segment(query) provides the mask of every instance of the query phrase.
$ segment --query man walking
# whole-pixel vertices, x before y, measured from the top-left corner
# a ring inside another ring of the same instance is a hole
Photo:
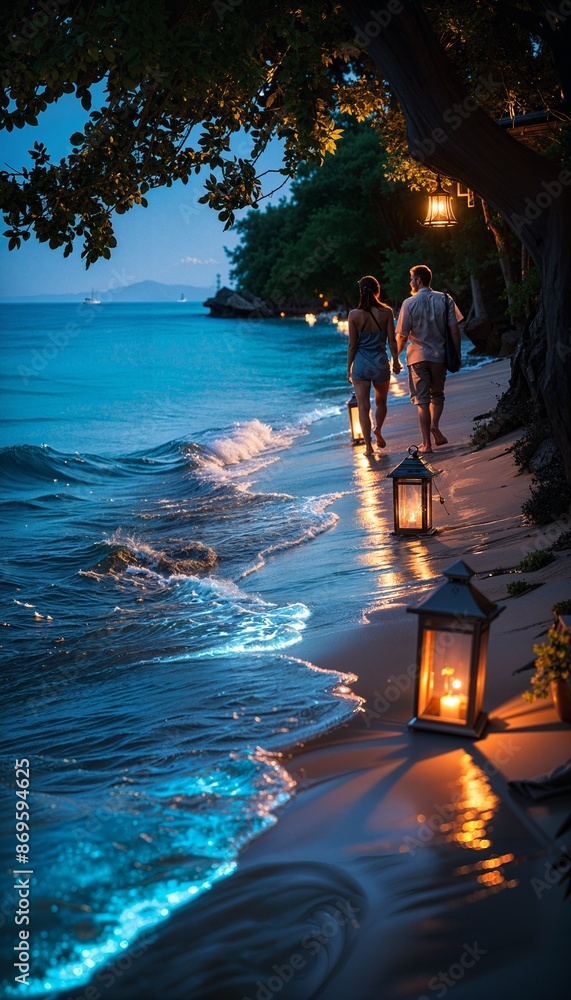
[[[444,405],[444,388],[446,373],[444,345],[445,339],[445,324],[447,318],[456,350],[460,355],[460,333],[458,323],[464,317],[451,298],[431,288],[432,272],[425,264],[411,268],[410,279],[412,295],[403,302],[396,327],[397,350],[400,354],[408,340],[407,359],[410,399],[417,407],[422,442],[418,452],[432,453],[431,434],[436,445],[447,444],[447,439],[438,428]]]

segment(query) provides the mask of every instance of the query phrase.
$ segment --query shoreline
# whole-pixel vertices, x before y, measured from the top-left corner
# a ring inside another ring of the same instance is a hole
[[[506,782],[547,772],[569,757],[569,726],[559,722],[550,701],[529,705],[520,698],[530,675],[514,672],[529,663],[551,620],[550,605],[569,596],[570,552],[558,552],[556,562],[526,577],[542,585],[518,598],[506,598],[507,575],[486,575],[499,568],[515,568],[526,550],[546,547],[555,539],[553,526],[534,528],[523,524],[520,508],[531,477],[516,474],[509,449],[521,432],[515,432],[476,452],[468,444],[474,416],[492,408],[509,361],[495,363],[454,376],[448,383],[443,427],[451,443],[435,450],[429,461],[444,472],[436,481],[451,513],[433,537],[391,540],[391,555],[376,556],[378,539],[386,534],[390,490],[375,491],[375,504],[369,504],[373,486],[398,462],[417,433],[415,408],[388,409],[386,454],[370,464],[355,449],[343,469],[338,449],[311,471],[316,483],[330,480],[335,468],[340,482],[337,527],[307,545],[278,554],[263,567],[263,594],[279,593],[280,577],[297,569],[301,586],[316,594],[315,573],[325,582],[343,555],[346,524],[360,523],[344,562],[355,594],[364,581],[373,581],[358,612],[311,628],[289,652],[320,667],[358,675],[351,689],[366,700],[365,709],[345,725],[281,755],[280,761],[297,783],[296,794],[276,814],[276,824],[240,851],[237,871],[192,904],[178,910],[144,939],[130,967],[97,992],[103,997],[229,1000],[267,1000],[276,995],[293,1000],[404,1000],[441,996],[453,985],[456,999],[548,996],[553,1000],[568,996],[571,980],[566,958],[571,920],[571,906],[563,902],[562,878],[546,883],[545,872],[567,842],[555,835],[569,806],[561,797],[533,805],[511,792]],[[409,731],[413,688],[410,667],[415,661],[417,619],[405,609],[442,580],[442,570],[462,557],[476,573],[478,590],[507,607],[491,628],[484,706],[491,716],[482,740]],[[480,851],[453,838],[470,814],[480,815],[490,847]],[[89,985],[64,996],[97,1000]],[[313,456],[309,438],[306,465]],[[499,860],[486,870],[482,861]]]

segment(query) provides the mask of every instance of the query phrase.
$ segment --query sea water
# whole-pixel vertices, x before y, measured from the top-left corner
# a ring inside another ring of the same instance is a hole
[[[281,603],[264,598],[263,566],[283,550],[308,544],[335,525],[334,493],[314,496],[280,490],[279,458],[292,454],[315,424],[338,427],[348,394],[344,375],[347,341],[334,325],[291,320],[213,320],[199,303],[105,304],[95,305],[2,305],[2,425],[1,450],[3,537],[2,609],[3,717],[1,750],[4,829],[2,842],[3,872],[30,871],[33,918],[28,996],[83,985],[102,963],[114,960],[136,937],[234,871],[238,850],[275,821],[275,809],[293,794],[294,784],[280,763],[279,751],[344,723],[361,705],[347,686],[350,676],[324,670],[295,657],[295,647],[311,619],[311,609],[296,597],[296,580],[285,581]],[[8,956],[3,979],[5,996],[19,994],[13,967],[17,890],[5,881],[1,910]],[[273,489],[258,489],[255,479],[270,470]],[[23,826],[16,830],[16,801]]]

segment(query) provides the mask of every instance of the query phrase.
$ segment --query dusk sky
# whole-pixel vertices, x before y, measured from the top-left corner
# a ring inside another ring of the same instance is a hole
[[[81,241],[77,239],[73,254],[64,260],[63,250],[51,250],[47,244],[40,244],[34,236],[17,251],[8,252],[6,239],[2,239],[0,297],[63,293],[86,293],[93,287],[100,291],[144,280],[208,287],[214,285],[219,272],[223,284],[228,283],[229,262],[223,247],[233,248],[238,237],[230,231],[225,231],[215,212],[197,202],[204,192],[202,175],[193,175],[187,186],[178,181],[173,187],[153,190],[148,193],[149,208],[136,207],[123,216],[113,216],[113,224],[118,244],[109,261],[102,260],[87,270],[81,258]],[[39,126],[1,135],[0,163],[17,169],[30,163],[28,152],[35,141],[43,141],[56,161],[70,151],[69,135],[81,128],[88,116],[74,96],[69,96],[50,108],[41,118]],[[266,155],[263,169],[279,168],[282,162],[277,142]],[[265,178],[267,191],[275,188],[282,178],[275,174]],[[270,200],[275,204],[288,188],[284,188]],[[267,198],[260,206],[269,204]]]

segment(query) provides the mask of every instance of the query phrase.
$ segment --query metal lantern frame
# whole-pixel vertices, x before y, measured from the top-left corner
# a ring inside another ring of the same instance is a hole
[[[408,450],[408,456],[386,476],[393,480],[393,498],[394,534],[408,536],[429,535],[435,533],[432,523],[432,480],[441,473],[419,458],[418,448],[411,446]]]
[[[363,435],[360,423],[358,409],[358,403],[354,390],[351,397],[347,402],[350,432],[353,445],[365,444],[365,439]]]
[[[428,205],[427,214],[423,225],[433,228],[444,228],[453,226],[457,224],[457,219],[455,218],[452,206],[452,195],[442,187],[440,173],[437,176],[435,189],[428,196]]]
[[[490,624],[506,607],[491,601],[470,582],[475,572],[464,562],[459,560],[444,571],[446,582],[422,600],[417,607],[408,607],[407,611],[418,615],[417,663],[414,702],[414,714],[409,723],[409,728],[467,736],[478,740],[482,735],[489,720],[483,706]]]

